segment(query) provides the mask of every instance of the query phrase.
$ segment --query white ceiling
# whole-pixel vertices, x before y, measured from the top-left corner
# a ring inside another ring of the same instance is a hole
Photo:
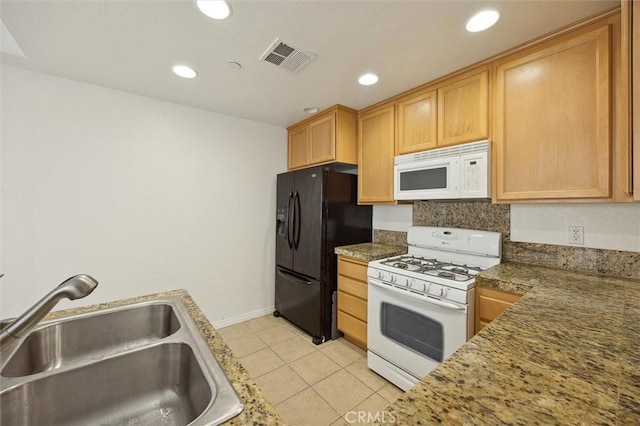
[[[113,0],[55,1],[0,0],[0,17],[27,58],[2,53],[2,63],[61,77],[280,126],[287,126],[307,117],[301,110],[306,106],[316,106],[322,109],[338,103],[359,109],[502,51],[564,25],[616,6],[620,1],[522,1],[518,0],[436,1],[328,1],[229,0],[233,10],[231,18],[225,21],[215,21],[201,14],[192,0],[118,1]],[[296,74],[257,60],[276,37],[291,45],[318,55],[316,60]],[[502,14],[496,26],[482,33],[467,33],[463,26],[474,12],[493,7]],[[200,73],[197,79],[187,80],[174,77],[170,68],[177,63],[188,63]],[[381,77],[378,84],[366,88],[357,84],[357,77],[364,72],[375,72]],[[234,70],[226,65],[231,61],[242,63],[242,70]]]

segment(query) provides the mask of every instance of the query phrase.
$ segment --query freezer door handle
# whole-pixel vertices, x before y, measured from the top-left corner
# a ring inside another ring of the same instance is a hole
[[[300,283],[308,285],[310,285],[314,283],[296,274],[294,274],[278,268],[277,273],[285,279],[294,280]]]
[[[287,242],[290,250],[293,246],[293,239],[291,234],[293,226],[292,225],[292,210],[293,192],[290,192],[288,200],[287,211],[286,228],[286,232]]]
[[[300,197],[298,192],[296,190],[294,197],[294,224],[295,228],[294,237],[294,246],[297,251],[300,239],[300,231],[301,226],[300,224],[301,220],[300,216],[301,214]]]

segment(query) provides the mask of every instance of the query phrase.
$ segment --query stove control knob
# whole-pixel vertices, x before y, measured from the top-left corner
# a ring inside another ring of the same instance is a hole
[[[412,279],[410,280],[409,278],[405,278],[405,286],[411,288],[412,286],[411,281],[413,281]]]
[[[378,279],[383,279],[383,273],[382,271],[378,271]]]
[[[441,296],[446,297],[448,293],[448,289],[449,288],[446,287],[442,288],[441,292]]]
[[[397,280],[395,275],[391,274],[390,278],[390,282],[392,283],[396,283]]]

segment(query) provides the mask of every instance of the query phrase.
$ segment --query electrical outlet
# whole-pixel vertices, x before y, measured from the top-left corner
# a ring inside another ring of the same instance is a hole
[[[569,226],[568,229],[569,244],[584,244],[584,227],[582,226]]]

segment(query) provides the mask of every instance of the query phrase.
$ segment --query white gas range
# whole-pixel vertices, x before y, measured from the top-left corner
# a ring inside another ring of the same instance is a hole
[[[368,366],[404,390],[409,389],[461,346],[474,334],[475,275],[486,268],[501,263],[501,234],[496,232],[434,227],[411,227],[408,232],[408,254],[370,262],[368,268]]]

